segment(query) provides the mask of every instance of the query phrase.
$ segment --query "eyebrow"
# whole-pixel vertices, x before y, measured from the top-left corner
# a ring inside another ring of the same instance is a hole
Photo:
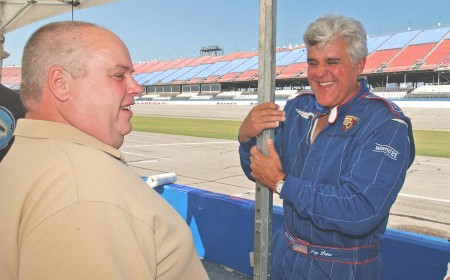
[[[125,66],[127,65],[122,65],[118,64],[118,65],[113,66],[108,69],[108,71],[114,71],[120,69],[126,71],[130,71],[131,73],[135,72],[135,68],[134,70],[133,67]]]
[[[329,58],[325,60],[328,62],[338,62],[342,60],[339,58]]]
[[[327,63],[334,62],[340,62],[341,60],[341,58],[327,58],[326,61]],[[307,62],[317,62],[317,60],[312,58],[307,58]]]

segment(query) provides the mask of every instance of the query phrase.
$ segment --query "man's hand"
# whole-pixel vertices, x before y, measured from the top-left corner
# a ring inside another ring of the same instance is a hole
[[[280,121],[285,121],[285,112],[281,110],[279,106],[275,103],[271,102],[266,102],[256,106],[252,109],[244,120],[240,127],[239,132],[239,141],[244,142],[260,134],[264,130],[278,127]]]
[[[256,146],[253,146],[251,150],[250,165],[252,171],[251,176],[257,181],[271,190],[275,192],[276,183],[283,179],[286,175],[283,171],[281,162],[278,153],[277,153],[272,139],[267,139],[267,144],[268,156],[264,155]]]

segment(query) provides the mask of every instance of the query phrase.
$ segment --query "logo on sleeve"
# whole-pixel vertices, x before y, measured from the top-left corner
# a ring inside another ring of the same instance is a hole
[[[350,115],[346,115],[348,116],[345,116],[343,123],[341,127],[345,132],[357,124],[359,120],[357,117]]]
[[[383,145],[376,143],[374,144],[376,145],[373,151],[376,152],[381,152],[388,156],[389,157],[395,161],[398,155],[400,153],[393,148],[387,145]]]

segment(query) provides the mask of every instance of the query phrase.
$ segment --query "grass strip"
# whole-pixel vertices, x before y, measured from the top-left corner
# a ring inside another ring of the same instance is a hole
[[[448,131],[421,130],[414,130],[413,132],[416,148],[416,155],[439,157],[443,157],[450,158],[450,132]]]
[[[152,132],[156,133],[180,135],[232,140],[237,140],[237,136],[240,125],[242,121],[187,118],[159,117],[151,116],[135,116],[132,118],[133,130],[137,131]],[[450,158],[450,131],[421,130],[413,130],[417,155]]]
[[[241,121],[204,119],[188,118],[158,117],[150,116],[133,116],[132,120],[133,130],[139,131],[190,136],[214,138],[218,139],[237,140],[237,135]]]

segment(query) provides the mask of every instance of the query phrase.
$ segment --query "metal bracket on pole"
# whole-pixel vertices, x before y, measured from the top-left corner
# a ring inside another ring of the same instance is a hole
[[[275,55],[276,11],[276,0],[260,0],[259,39],[259,60],[258,89],[258,104],[275,100]],[[253,280],[270,279],[270,262],[272,234],[272,220],[273,194],[270,190],[256,182],[255,201],[255,210],[254,255],[254,267]],[[257,147],[267,155],[266,140],[273,137],[273,130],[265,130],[257,137]]]

